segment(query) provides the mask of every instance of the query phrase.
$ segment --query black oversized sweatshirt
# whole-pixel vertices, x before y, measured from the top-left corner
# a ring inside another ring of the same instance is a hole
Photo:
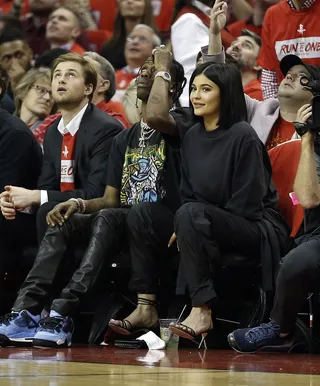
[[[268,207],[275,208],[277,201],[277,192],[270,187],[271,175],[271,169],[267,153],[264,147],[253,128],[247,122],[238,122],[228,129],[219,128],[208,133],[202,123],[197,123],[185,132],[182,136],[181,154],[182,158],[182,168],[181,191],[184,202],[195,201],[213,205],[250,220],[260,220],[263,216],[264,209]]]

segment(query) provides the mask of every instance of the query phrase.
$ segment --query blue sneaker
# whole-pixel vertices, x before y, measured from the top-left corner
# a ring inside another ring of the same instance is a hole
[[[279,351],[287,351],[291,347],[292,343],[288,344],[287,338],[280,338],[280,326],[272,321],[266,324],[262,324],[258,327],[252,328],[239,329],[233,332],[228,335],[228,342],[231,347],[236,351],[240,353],[255,353],[263,348],[267,347],[271,349],[273,348]]]
[[[34,337],[39,328],[39,324],[40,316],[34,316],[26,310],[23,310],[19,312],[11,312],[0,318],[0,346],[7,346],[11,345],[18,346],[31,346]]]
[[[68,317],[57,316],[53,317],[48,317],[40,321],[40,328],[34,337],[33,342],[33,346],[48,347],[67,347],[71,346],[72,341],[72,337],[74,330],[74,326],[72,318]]]

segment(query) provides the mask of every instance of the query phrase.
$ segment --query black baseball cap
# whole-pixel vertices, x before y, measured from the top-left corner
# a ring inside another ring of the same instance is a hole
[[[307,64],[299,57],[295,55],[291,54],[286,56],[281,60],[280,64],[280,68],[283,75],[286,76],[287,72],[293,67],[297,65],[301,65],[305,67],[310,74],[313,80],[320,80],[320,71],[319,67]]]

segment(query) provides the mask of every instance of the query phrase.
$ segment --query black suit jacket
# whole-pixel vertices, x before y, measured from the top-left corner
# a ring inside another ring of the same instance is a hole
[[[62,141],[63,137],[57,128],[61,118],[48,128],[44,141],[44,160],[40,178],[38,182],[38,189],[47,191],[49,201],[63,202],[73,197],[79,197],[85,199],[90,199],[103,196],[106,184],[108,159],[113,137],[121,131],[123,127],[118,121],[92,104],[90,102],[81,121],[79,129],[77,133],[75,148],[75,190],[62,192],[60,190],[61,159],[62,145]]]
[[[10,114],[5,110],[0,108],[0,191],[3,192],[5,185],[12,185],[22,187],[29,189],[36,189],[37,181],[41,171],[42,159],[42,151],[40,146],[36,140],[33,134],[24,122],[17,117]]]

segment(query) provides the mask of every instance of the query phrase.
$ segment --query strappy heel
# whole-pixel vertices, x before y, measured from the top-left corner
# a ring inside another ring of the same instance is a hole
[[[120,321],[119,320],[120,324],[115,324],[113,319],[111,319],[109,323],[109,326],[112,330],[121,335],[126,335],[126,336],[139,333],[143,334],[152,331],[156,333],[158,333],[159,327],[159,321],[158,321],[150,327],[138,325],[139,326],[133,326],[131,322],[130,321],[126,319]],[[155,307],[158,311],[158,302],[143,298],[138,298],[138,305],[147,305]]]
[[[198,349],[201,349],[202,345],[204,346],[204,349],[207,349],[206,338],[209,332],[209,331],[213,329],[213,325],[212,320],[209,329],[203,331],[196,334],[194,330],[191,328],[181,323],[174,325],[170,325],[170,330],[175,334],[183,338],[188,339],[194,342],[198,345]],[[198,337],[201,336],[200,344],[197,340],[197,336]]]

